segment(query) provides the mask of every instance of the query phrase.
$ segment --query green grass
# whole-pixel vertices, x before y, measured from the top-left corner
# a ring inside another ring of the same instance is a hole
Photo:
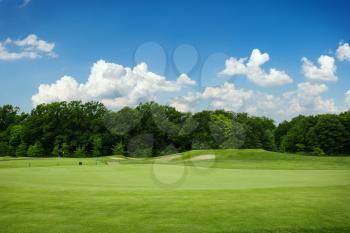
[[[350,169],[350,156],[326,156],[322,157],[301,155],[285,153],[271,152],[263,150],[251,149],[231,149],[229,150],[222,150],[192,151],[183,153],[182,159],[188,159],[194,156],[205,154],[212,154],[216,155],[215,164],[211,161],[196,161],[195,166],[209,166],[219,168],[232,168],[243,169],[247,168],[254,169]],[[188,165],[194,162],[187,162]]]
[[[3,158],[0,162],[0,232],[46,232],[50,233],[77,232],[251,232],[259,233],[286,232],[308,232],[312,233],[327,232],[350,232],[350,157],[316,157],[274,153],[258,150],[219,150],[215,151],[194,151],[182,154],[177,160],[167,162],[150,159],[134,159],[116,160],[112,157],[94,158],[78,159],[80,158],[20,159]],[[215,154],[217,159],[208,161],[189,161],[191,157],[205,154]],[[84,166],[78,166],[79,161],[83,162]]]

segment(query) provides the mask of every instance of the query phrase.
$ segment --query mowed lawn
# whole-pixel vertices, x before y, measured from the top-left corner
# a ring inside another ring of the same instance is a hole
[[[216,151],[194,151],[176,156],[173,160],[135,159],[123,159],[116,157],[106,157],[98,159],[18,159],[0,158],[0,232],[129,232],[290,232],[350,232],[350,157],[316,157],[273,153],[260,150],[220,150]],[[216,159],[204,160],[190,160],[198,155],[215,155]],[[83,162],[83,166],[78,165],[79,160]]]

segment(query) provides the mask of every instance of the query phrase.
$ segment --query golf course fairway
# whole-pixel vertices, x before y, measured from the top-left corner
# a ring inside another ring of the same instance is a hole
[[[75,158],[21,159],[3,158],[0,162],[0,232],[51,233],[76,232],[244,232],[350,232],[350,157],[317,157],[281,154],[259,150],[219,150],[217,151],[195,151],[183,154],[172,160],[166,159],[130,159],[122,157],[110,157],[82,159]],[[213,153],[216,157],[203,156],[196,160],[190,158]],[[79,166],[77,161],[82,161],[83,165]]]

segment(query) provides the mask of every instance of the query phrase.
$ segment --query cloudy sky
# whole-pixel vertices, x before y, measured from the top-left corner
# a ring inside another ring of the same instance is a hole
[[[335,113],[348,110],[350,106],[350,3],[346,1],[238,1],[231,3],[224,1],[153,1],[146,3],[139,1],[84,1],[0,0],[0,105],[9,103],[19,106],[24,112],[39,104],[66,100],[100,101],[110,108],[116,110],[126,106],[135,106],[139,103],[152,100],[173,106],[179,110],[196,112],[205,109],[223,109],[273,117],[277,122],[301,114]]]

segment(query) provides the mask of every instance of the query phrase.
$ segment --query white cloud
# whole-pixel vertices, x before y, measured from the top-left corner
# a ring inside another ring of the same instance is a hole
[[[342,45],[341,43],[337,49],[336,53],[337,57],[340,61],[342,61],[346,60],[350,62],[350,47],[348,43],[342,43]]]
[[[68,76],[65,76],[58,80],[53,84],[49,85],[47,84],[43,84],[39,86],[38,90],[38,94],[34,95],[32,98],[33,104],[36,105],[42,103],[58,101],[69,101],[77,99],[80,97],[80,86],[76,80],[72,77]]]
[[[45,56],[55,57],[57,55],[53,51],[55,44],[39,39],[36,34],[32,34],[21,40],[17,40],[13,41],[12,39],[8,38],[4,41],[0,43],[0,60],[9,61],[24,59],[36,59]],[[8,47],[14,47],[14,51],[9,51]]]
[[[179,111],[184,112],[194,112],[198,104],[201,99],[201,95],[198,93],[193,93],[191,92],[184,96],[178,96],[173,98],[169,101],[169,105],[175,108]]]
[[[311,61],[304,57],[302,59],[303,65],[302,63],[302,68],[304,76],[308,78],[309,80],[320,81],[335,81],[338,79],[336,75],[336,70],[335,59],[332,57],[326,55],[322,55],[318,58],[318,62],[320,66],[320,67],[315,66]]]
[[[238,89],[231,83],[225,82],[222,86],[214,87],[207,87],[201,92],[193,93],[191,92],[184,96],[179,97],[175,97],[170,100],[169,104],[174,107],[178,110],[184,112],[195,111],[197,106],[201,102],[206,102],[209,109],[224,109],[230,111],[240,111],[244,108],[246,101],[253,97],[253,91],[246,91],[243,89]]]
[[[25,38],[22,40],[18,40],[14,42],[17,46],[24,47],[25,47],[26,50],[37,50],[43,52],[50,53],[53,49],[55,46],[55,44],[54,43],[50,43],[43,40],[41,40],[34,34],[30,34],[32,35],[29,35]],[[10,38],[9,41],[11,41]]]
[[[317,96],[327,91],[328,89],[328,87],[324,84],[312,84],[308,82],[303,82],[305,83],[299,83],[298,86],[298,91],[304,95],[311,96]]]
[[[311,114],[314,113],[337,112],[337,107],[335,106],[334,101],[330,99],[325,99],[327,100],[322,99],[321,94],[325,93],[328,89],[328,87],[324,84],[313,84],[306,82],[307,83],[302,83],[298,84],[298,88],[295,94],[295,98],[304,113],[310,112]]]
[[[187,75],[183,74],[175,81],[169,81],[164,77],[156,74],[149,71],[146,64],[142,63],[132,68],[126,67],[113,63],[108,63],[101,59],[92,66],[89,77],[86,83],[79,84],[74,78],[67,76],[62,77],[61,79],[52,84],[40,84],[38,93],[31,97],[34,106],[43,103],[58,101],[81,100],[85,101],[94,100],[100,101],[110,107],[119,108],[125,106],[134,106],[140,103],[157,99],[157,94],[161,92],[178,92],[184,87],[190,85],[194,85],[195,81],[191,80]]]
[[[275,86],[279,86],[287,84],[294,82],[285,72],[272,68],[267,72],[261,68],[262,65],[269,61],[270,57],[267,53],[261,53],[259,49],[254,49],[251,54],[251,55],[248,61],[247,58],[241,58],[237,59],[233,57],[226,60],[225,65],[225,69],[218,74],[222,76],[227,76],[244,75],[251,81],[256,84],[260,86],[266,87]]]
[[[74,77],[65,76],[51,84],[43,84],[39,86],[38,93],[32,96],[32,101],[34,106],[55,101],[66,101],[77,100],[88,101],[93,100],[100,101],[107,106],[118,109],[125,106],[135,106],[142,102],[154,100],[159,101],[159,93],[178,93],[188,86],[195,85],[195,81],[190,78],[185,74],[181,74],[175,81],[169,81],[163,76],[151,72],[144,62],[132,68],[113,63],[109,63],[103,60],[98,60],[91,68],[90,74],[86,82],[78,83]],[[321,97],[329,90],[325,84],[309,82],[303,82],[298,84],[296,89],[279,95],[272,95],[267,93],[237,88],[233,83],[225,82],[222,86],[206,87],[200,92],[189,92],[184,95],[178,95],[168,100],[168,104],[183,112],[195,112],[204,109],[223,109],[238,112],[247,112],[254,115],[271,117],[277,120],[289,119],[300,114],[304,115],[339,112],[344,109],[335,105],[333,99]],[[252,54],[249,60],[231,58],[227,62],[232,63],[237,62],[236,66],[231,72],[251,74],[269,59],[268,55],[257,52]],[[350,89],[346,94],[346,101],[350,106]],[[22,40],[20,43],[34,45],[30,40]],[[13,43],[11,40],[4,43]]]
[[[346,93],[345,101],[350,107],[350,88]]]
[[[326,99],[322,98],[322,94],[324,94],[328,89],[325,84],[314,84],[307,82],[299,83],[296,90],[292,91],[286,92],[279,96],[274,96],[263,93],[255,93],[255,97],[254,102],[251,103],[252,105],[257,107],[257,115],[271,116],[276,119],[288,119],[296,116],[300,114],[309,115],[313,114],[330,113],[334,113],[340,110],[334,103],[333,99]]]
[[[221,109],[237,111],[244,107],[246,101],[253,97],[253,91],[246,91],[243,89],[238,89],[231,83],[225,82],[223,86],[219,87],[206,87],[202,94],[202,99],[209,100],[209,108],[214,109]]]
[[[314,84],[307,82],[299,83],[296,90],[284,93],[279,96],[274,96],[270,94],[250,90],[238,89],[232,84],[227,82],[223,85],[218,87],[206,87],[202,92],[192,93],[185,96],[173,98],[170,102],[170,105],[176,108],[180,111],[193,111],[194,109],[199,110],[197,107],[203,108],[205,106],[210,109],[223,109],[238,112],[247,112],[254,115],[268,116],[278,120],[287,119],[291,118],[300,114],[311,115],[309,114],[330,113],[340,112],[341,108],[337,107],[332,99],[324,99],[321,95],[325,93],[328,89],[325,84]]]
[[[176,81],[178,85],[182,86],[187,85],[195,85],[196,83],[196,82],[188,77],[187,74],[181,74]]]

